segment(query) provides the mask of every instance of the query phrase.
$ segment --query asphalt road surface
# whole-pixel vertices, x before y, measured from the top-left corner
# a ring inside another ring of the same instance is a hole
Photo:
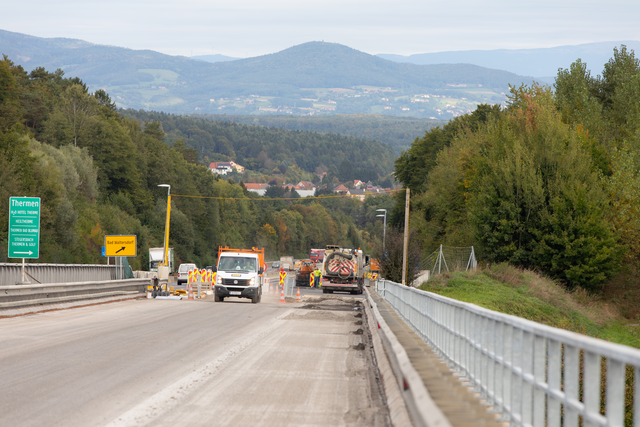
[[[135,300],[0,319],[0,426],[146,426],[206,425],[261,426],[389,426],[389,417],[372,359],[359,299],[319,295],[300,304],[280,304],[276,295],[265,295],[261,304],[251,304],[248,300],[230,299],[221,304],[210,301]]]

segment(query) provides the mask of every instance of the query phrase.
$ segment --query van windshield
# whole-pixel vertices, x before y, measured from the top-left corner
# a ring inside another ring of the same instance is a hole
[[[219,263],[218,270],[225,271],[234,271],[253,272],[257,271],[255,258],[235,257],[221,257]]]

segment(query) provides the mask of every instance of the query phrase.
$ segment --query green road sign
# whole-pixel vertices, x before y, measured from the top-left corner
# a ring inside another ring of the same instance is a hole
[[[10,197],[8,252],[8,258],[39,258],[40,211],[40,198],[28,197]]]

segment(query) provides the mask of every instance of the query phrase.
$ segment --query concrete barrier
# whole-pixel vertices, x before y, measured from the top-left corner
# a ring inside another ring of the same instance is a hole
[[[0,313],[5,309],[10,309],[83,300],[128,295],[134,296],[138,295],[145,296],[146,287],[152,284],[152,279],[125,279],[121,280],[94,281],[82,282],[0,286]]]
[[[369,290],[365,288],[365,293],[369,309],[377,327],[371,330],[372,335],[377,331],[384,347],[392,370],[401,392],[402,398],[410,414],[414,427],[452,427],[450,422],[431,398],[420,376],[413,366],[406,352],[378,310],[377,305],[371,297]]]

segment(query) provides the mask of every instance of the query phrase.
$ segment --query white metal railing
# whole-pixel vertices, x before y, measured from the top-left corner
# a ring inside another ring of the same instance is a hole
[[[633,427],[640,427],[640,350],[536,323],[388,281],[381,280],[376,283],[376,290],[421,337],[429,345],[462,377],[466,378],[471,384],[505,420],[516,426],[579,426],[580,419],[585,427],[605,426],[620,427],[625,425],[625,386],[627,366],[632,368],[635,381],[633,391]],[[601,416],[601,384],[605,384],[605,414]],[[606,376],[601,371],[601,358],[606,358]]]
[[[28,279],[32,284],[43,283],[63,283],[89,281],[98,281],[115,280],[119,279],[117,270],[115,265],[99,265],[65,264],[25,263],[25,267]],[[18,283],[22,283],[22,263],[0,263],[0,286],[16,285]]]

